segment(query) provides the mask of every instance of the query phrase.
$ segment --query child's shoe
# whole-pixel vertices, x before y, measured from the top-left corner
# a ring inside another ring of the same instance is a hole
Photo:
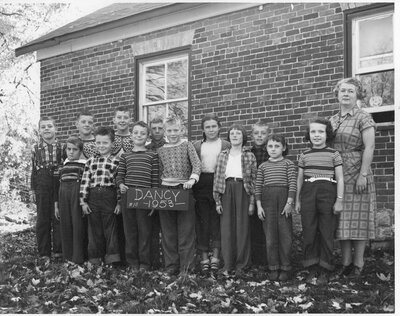
[[[310,267],[308,276],[307,277],[305,281],[306,283],[313,284],[313,279],[317,277],[318,273],[318,267],[315,265],[314,265]]]
[[[329,280],[328,276],[328,272],[324,269],[322,268],[316,281],[316,284],[319,285],[325,285],[327,284]]]
[[[279,276],[279,271],[277,270],[272,270],[269,274],[269,280],[272,281],[277,281]]]
[[[203,274],[207,274],[209,272],[210,266],[210,260],[208,259],[206,259],[200,262],[201,270]]]
[[[279,281],[285,282],[285,281],[289,280],[290,276],[290,275],[289,271],[281,271],[279,275]]]
[[[219,270],[220,260],[220,259],[213,257],[211,257],[210,263],[210,267],[212,272],[215,273]]]
[[[354,265],[353,267],[353,263],[349,263],[351,264],[344,266],[346,265],[342,265],[339,270],[337,275],[340,277],[347,276],[352,272]]]

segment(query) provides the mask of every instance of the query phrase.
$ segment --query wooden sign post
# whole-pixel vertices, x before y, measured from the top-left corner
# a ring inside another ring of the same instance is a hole
[[[131,188],[127,190],[127,208],[151,209],[166,210],[178,210],[187,211],[189,202],[189,191],[181,189],[157,188]]]

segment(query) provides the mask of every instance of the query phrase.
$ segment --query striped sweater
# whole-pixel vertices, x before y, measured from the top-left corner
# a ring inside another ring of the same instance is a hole
[[[58,202],[58,196],[59,192],[60,182],[74,181],[80,184],[81,179],[83,174],[86,160],[84,159],[75,160],[71,161],[68,159],[66,159],[62,168],[60,169],[59,174],[59,180],[61,181],[55,181],[54,192],[54,200]]]
[[[334,178],[335,174],[335,167],[342,165],[342,159],[338,151],[329,147],[318,149],[312,148],[305,151],[300,155],[298,163],[298,167],[304,169],[304,178],[313,177],[317,177]]]
[[[268,160],[261,164],[258,169],[257,173],[256,184],[255,192],[256,200],[260,201],[262,197],[262,190],[264,186],[288,187],[288,197],[295,198],[297,186],[296,172],[296,168],[293,162],[287,159],[283,159],[275,162]]]

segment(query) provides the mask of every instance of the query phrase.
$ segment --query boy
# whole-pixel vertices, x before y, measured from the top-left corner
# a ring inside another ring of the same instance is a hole
[[[61,257],[61,243],[59,221],[55,218],[54,207],[54,184],[58,179],[58,171],[63,161],[63,148],[56,138],[56,128],[54,119],[47,117],[42,117],[39,122],[39,132],[40,138],[39,142],[33,146],[32,155],[31,193],[31,201],[36,202],[37,210],[36,233],[39,256],[50,259],[52,249],[55,257]]]
[[[92,157],[87,160],[82,178],[80,189],[80,202],[84,214],[88,215],[89,233],[89,240],[88,253],[89,261],[95,264],[100,264],[104,258],[105,264],[115,263],[120,261],[119,248],[117,230],[116,215],[120,213],[120,206],[117,195],[117,189],[115,183],[118,165],[118,158],[112,155],[113,144],[115,136],[113,129],[106,127],[99,127],[95,134],[96,146],[99,153],[98,157]]]
[[[55,190],[54,194],[55,204],[55,217],[60,220],[61,239],[63,258],[81,265],[84,261],[85,246],[84,243],[84,222],[81,207],[79,203],[79,191],[81,178],[84,170],[86,159],[80,159],[83,148],[83,142],[77,137],[69,137],[66,143],[66,151],[67,157],[60,171],[59,181],[55,181]]]
[[[162,243],[164,251],[164,255],[166,272],[170,275],[174,275],[180,273],[182,277],[187,273],[194,259],[195,251],[195,215],[193,195],[191,189],[194,184],[198,181],[201,169],[201,164],[194,147],[190,142],[181,140],[182,128],[183,126],[179,118],[171,117],[166,119],[164,126],[168,143],[158,149],[160,163],[161,185],[168,188],[189,190],[189,206],[187,211],[163,210],[159,212],[162,232]]]
[[[256,216],[250,216],[250,229],[251,251],[251,257],[253,265],[258,265],[265,266],[267,263],[266,257],[267,259],[266,249],[265,238],[262,221]],[[257,168],[264,162],[268,160],[269,156],[266,148],[266,144],[269,130],[267,124],[259,120],[252,127],[252,136],[254,143],[250,151],[255,155],[257,163]]]
[[[86,111],[78,113],[77,119],[75,124],[78,130],[78,136],[83,142],[83,149],[80,159],[87,159],[93,156],[98,154],[96,147],[95,138],[93,134],[94,123],[93,116],[90,112]]]
[[[133,147],[131,136],[129,130],[130,125],[132,120],[130,111],[126,106],[120,106],[116,108],[113,120],[116,129],[115,132],[115,139],[113,151],[113,155],[120,157],[124,152],[130,152]]]
[[[133,270],[148,271],[151,265],[152,212],[144,209],[127,209],[126,192],[130,187],[138,187],[147,188],[159,186],[159,164],[158,153],[145,149],[145,144],[150,132],[146,122],[139,121],[133,124],[132,139],[134,146],[130,152],[123,153],[120,159],[117,178],[117,185],[120,189],[122,194],[122,203],[121,207],[123,219],[125,238],[125,250],[127,263]]]
[[[150,122],[151,138],[151,142],[146,145],[146,148],[152,150],[156,150],[161,147],[166,143],[164,136],[164,125],[163,120],[160,116],[153,118]]]

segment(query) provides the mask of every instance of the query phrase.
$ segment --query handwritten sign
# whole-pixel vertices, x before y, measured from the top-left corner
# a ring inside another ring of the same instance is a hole
[[[127,208],[153,209],[164,210],[181,210],[183,211],[188,210],[189,198],[189,191],[181,189],[157,188],[130,188],[127,192]]]

